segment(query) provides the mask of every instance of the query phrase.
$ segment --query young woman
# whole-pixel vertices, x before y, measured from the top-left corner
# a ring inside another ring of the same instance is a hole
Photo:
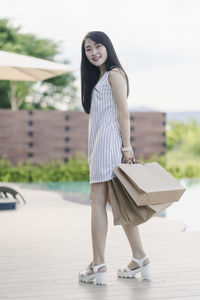
[[[129,93],[129,85],[128,78],[118,59],[111,41],[105,33],[100,31],[90,31],[84,38],[82,44],[81,75],[81,82],[82,104],[84,110],[89,116],[88,139],[88,159],[90,170],[91,198],[91,226],[93,253],[93,260],[84,271],[79,273],[79,280],[82,282],[90,282],[94,280],[96,284],[106,284],[106,278],[107,270],[104,256],[108,223],[106,207],[107,201],[111,205],[108,192],[108,181],[112,179],[115,175],[113,170],[120,162],[127,163],[137,163],[130,142],[130,117],[128,109],[127,100]],[[117,276],[128,278],[132,277],[139,272],[143,275],[150,275],[150,261],[143,249],[138,227],[129,225],[122,225],[131,247],[132,253],[132,257],[130,262],[126,268],[118,269]]]

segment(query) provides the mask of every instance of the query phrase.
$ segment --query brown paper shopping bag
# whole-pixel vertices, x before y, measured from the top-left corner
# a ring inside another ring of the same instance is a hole
[[[108,182],[109,194],[112,208],[113,218],[113,225],[121,225],[125,224],[138,225],[147,221],[153,216],[159,212],[165,209],[173,203],[153,204],[151,205],[137,206],[133,198],[129,194],[121,183],[117,177]]]
[[[179,184],[179,182],[168,172],[156,162],[142,164],[140,163],[135,164],[119,163],[117,168],[114,169],[115,174],[131,196],[133,197],[137,205],[144,205],[165,203],[178,201],[181,197],[185,190],[185,188]]]
[[[179,200],[185,190],[178,182],[175,178],[157,163],[153,162],[154,163],[138,164],[133,164],[119,163],[117,168],[113,169],[116,175],[108,184],[114,222],[114,225],[130,224],[134,225],[138,225],[145,222],[151,218],[151,217],[167,208],[174,202]]]
[[[118,225],[129,224],[129,220],[127,216],[128,215],[124,213],[124,207],[120,201],[120,199],[119,199],[115,189],[114,186],[114,182],[115,182],[117,178],[115,178],[109,181],[108,182],[109,195],[111,204],[114,221],[114,225]]]

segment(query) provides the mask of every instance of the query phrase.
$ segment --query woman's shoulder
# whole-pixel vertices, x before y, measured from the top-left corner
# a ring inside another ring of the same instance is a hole
[[[109,73],[117,72],[123,74],[125,74],[123,70],[119,67],[115,66],[111,66]]]
[[[125,78],[125,73],[121,68],[114,66],[114,68],[113,66],[109,72],[109,83],[111,79],[112,82],[113,78],[115,80],[116,78],[123,77]]]

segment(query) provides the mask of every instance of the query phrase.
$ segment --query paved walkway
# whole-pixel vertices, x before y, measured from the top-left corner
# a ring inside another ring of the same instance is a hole
[[[183,223],[159,217],[155,217],[140,226],[141,235],[146,253],[151,259],[153,276],[151,280],[141,280],[139,276],[133,279],[124,279],[116,277],[116,269],[126,265],[132,257],[128,242],[121,226],[113,226],[112,212],[108,209],[108,216],[109,226],[106,249],[106,261],[108,269],[108,286],[97,286],[78,282],[78,272],[84,269],[89,263],[92,257],[92,246],[90,240],[90,206],[65,200],[62,195],[57,192],[26,189],[17,184],[6,184],[19,190],[27,201],[27,205],[21,205],[16,211],[0,211],[0,299],[29,300],[41,300],[102,299],[141,300],[182,299],[191,300],[200,299],[200,232],[185,232]]]

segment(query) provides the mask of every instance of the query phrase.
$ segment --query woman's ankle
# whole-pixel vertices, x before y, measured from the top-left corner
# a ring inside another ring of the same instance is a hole
[[[92,265],[93,266],[102,265],[100,264],[105,264],[105,260],[93,260]],[[98,269],[98,272],[103,272],[107,271],[107,269],[106,265],[101,267]]]
[[[105,259],[99,258],[95,259],[92,260],[92,265],[97,265],[104,264],[105,263]]]
[[[137,259],[141,259],[146,256],[148,257],[143,261],[143,264],[144,266],[150,263],[150,259],[149,258],[146,254],[145,252],[139,252],[141,253],[138,252],[131,255]]]

